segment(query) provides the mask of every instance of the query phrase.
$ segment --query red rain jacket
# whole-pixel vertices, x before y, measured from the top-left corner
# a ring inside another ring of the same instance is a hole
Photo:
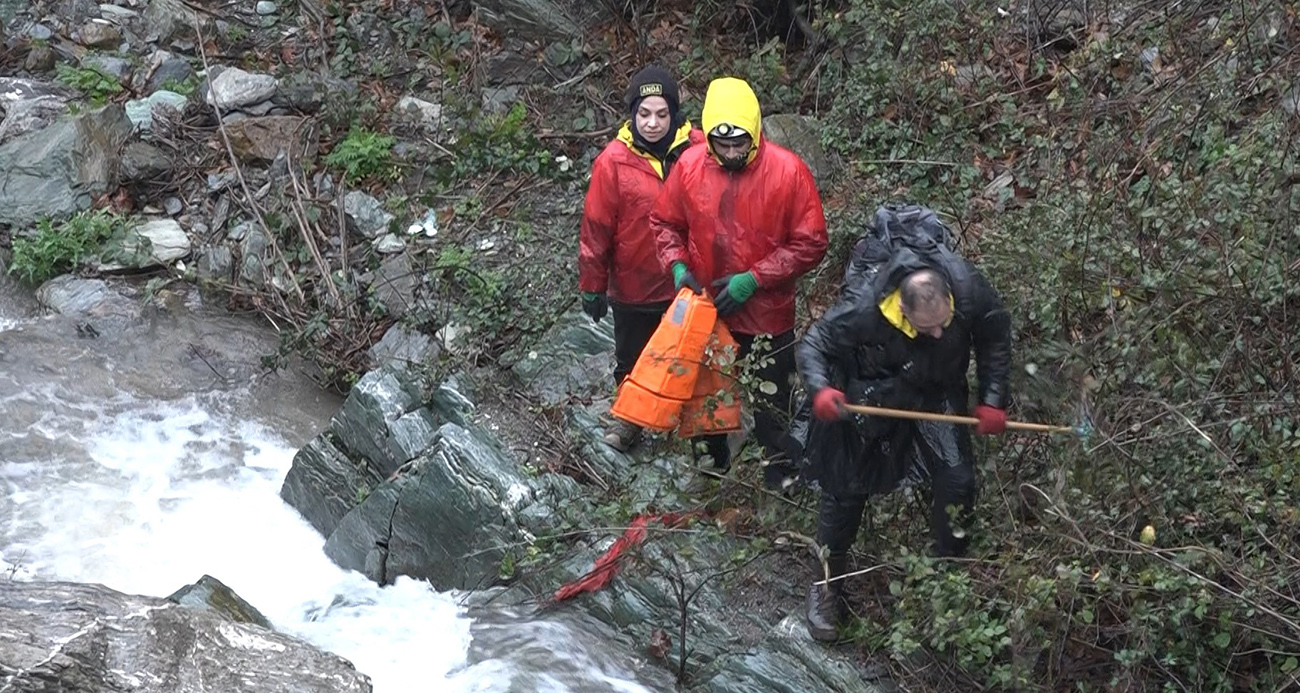
[[[634,146],[630,127],[625,124],[616,139],[612,140],[594,161],[580,232],[579,271],[579,289],[584,292],[606,293],[611,301],[626,304],[645,304],[671,301],[676,294],[670,270],[665,270],[658,261],[655,237],[650,228],[649,215],[663,184],[662,163]],[[673,161],[691,144],[703,141],[703,133],[686,122],[677,130],[668,160]]]
[[[715,295],[723,287],[712,287],[712,282],[731,274],[753,271],[759,287],[738,312],[723,319],[733,333],[746,335],[777,334],[794,329],[796,279],[815,268],[825,255],[829,241],[819,193],[807,164],[789,150],[760,138],[757,153],[744,169],[734,173],[724,170],[706,145],[689,148],[674,166],[649,220],[656,236],[661,264],[669,273],[674,262],[684,262],[697,280]]]

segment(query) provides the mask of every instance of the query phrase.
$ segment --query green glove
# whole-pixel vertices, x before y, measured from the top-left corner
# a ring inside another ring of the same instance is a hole
[[[680,262],[676,262],[671,266],[674,279],[674,284],[675,288],[679,289],[683,286],[690,288],[695,294],[703,294],[703,288],[688,269],[685,263]]]
[[[758,287],[757,281],[751,272],[745,272],[727,277],[714,282],[714,287],[723,286],[721,290],[714,299],[718,315],[724,317],[735,313],[739,311],[743,303],[751,297]]]
[[[758,288],[758,282],[752,272],[745,272],[731,276],[727,286],[727,293],[736,300],[742,303],[750,298]]]

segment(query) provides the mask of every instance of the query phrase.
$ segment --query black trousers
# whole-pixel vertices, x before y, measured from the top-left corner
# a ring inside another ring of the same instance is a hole
[[[973,457],[968,433],[956,425],[926,422],[922,424],[901,424],[918,429],[911,437],[911,450],[894,452],[919,456],[914,462],[924,465],[931,480],[933,497],[930,515],[930,526],[934,550],[937,556],[961,556],[966,550],[972,510],[976,497],[976,483]],[[818,543],[827,548],[832,556],[845,556],[856,539],[868,499],[868,495],[852,494],[837,494],[833,490],[824,490],[820,500],[817,536]],[[954,534],[954,522],[962,530],[960,538]],[[863,460],[862,464],[884,461]],[[868,449],[880,450],[874,446]]]
[[[758,393],[758,404],[754,413],[755,425],[755,436],[764,450],[765,456],[773,460],[788,460],[787,449],[788,431],[793,409],[793,387],[792,378],[796,371],[794,330],[771,336],[770,348],[763,356],[771,362],[756,369],[755,374],[761,381],[771,381],[777,388],[772,394]],[[692,441],[694,448],[696,443],[703,442],[708,456],[712,458],[714,467],[724,470],[730,467],[730,454],[726,434],[703,436]],[[751,352],[756,336],[732,333],[739,346],[739,358],[747,358]]]
[[[631,372],[644,348],[660,324],[661,318],[672,302],[662,302],[650,304],[627,304],[611,303],[611,310],[614,329],[615,351],[615,365],[614,376],[615,388]]]

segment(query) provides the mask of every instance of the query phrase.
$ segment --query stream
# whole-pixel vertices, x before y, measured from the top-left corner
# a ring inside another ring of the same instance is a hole
[[[610,645],[613,635],[576,617],[535,618],[502,610],[468,617],[461,594],[436,592],[426,583],[404,577],[386,588],[334,565],[322,551],[323,538],[278,496],[296,450],[326,425],[342,400],[319,389],[298,367],[267,374],[259,362],[279,345],[275,333],[251,317],[231,316],[203,306],[196,294],[174,297],[175,307],[150,311],[120,330],[87,331],[73,317],[40,315],[29,291],[0,280],[0,461],[0,579],[94,582],[123,592],[163,597],[209,573],[263,612],[276,628],[346,658],[372,678],[376,692],[673,691],[668,673]]]

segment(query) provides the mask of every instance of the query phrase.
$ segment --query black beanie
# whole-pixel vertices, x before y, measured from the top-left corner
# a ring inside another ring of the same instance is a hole
[[[632,79],[629,85],[625,99],[626,104],[630,112],[634,114],[638,108],[641,100],[648,96],[661,96],[667,101],[670,112],[675,119],[679,109],[679,94],[677,82],[666,70],[654,65],[650,65],[639,71]]]

